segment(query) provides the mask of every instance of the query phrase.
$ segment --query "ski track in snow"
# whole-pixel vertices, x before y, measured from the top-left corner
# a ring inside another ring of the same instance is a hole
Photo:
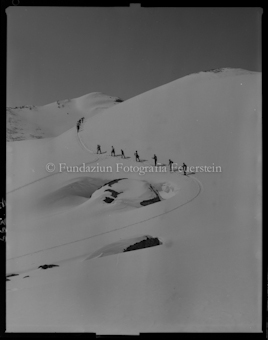
[[[32,256],[32,255],[50,250],[65,246],[83,241],[97,237],[106,234],[114,232],[136,225],[141,224],[145,222],[167,214],[172,212],[189,203],[199,196],[202,190],[202,183],[195,177],[191,176],[196,184],[198,189],[196,194],[192,198],[185,202],[169,210],[154,216],[148,218],[138,222],[129,224],[125,226],[121,227],[108,231],[94,235],[81,239],[62,244],[44,249],[12,258],[6,260],[8,261],[28,256]],[[67,264],[76,260],[80,260],[85,258],[85,255],[80,255],[76,257],[53,262],[53,266],[58,267],[63,265],[67,263]],[[37,270],[40,270],[40,266],[36,268],[30,268],[21,272],[17,272],[17,275],[22,275],[29,274]],[[6,290],[9,291],[14,290],[14,288]],[[6,276],[13,274],[11,273],[7,273]],[[174,199],[178,194],[172,197]],[[101,254],[97,257],[101,257]],[[19,290],[16,287],[15,290]]]
[[[73,116],[66,119],[67,112],[58,110],[60,117],[55,116],[56,102],[36,110],[36,121],[54,139],[35,142],[11,144],[8,151],[10,180],[8,190],[16,191],[8,196],[9,211],[14,208],[7,233],[6,285],[7,291],[7,327],[9,331],[67,331],[86,331],[109,334],[137,334],[150,331],[181,332],[252,332],[261,330],[261,255],[259,250],[261,242],[260,191],[256,174],[261,172],[259,166],[261,143],[259,138],[261,129],[261,74],[241,70],[214,70],[185,77],[137,96],[106,112],[99,112],[106,102],[103,96],[95,94],[68,102],[68,109]],[[49,173],[45,172],[45,164],[51,160],[56,164],[63,161],[74,165],[86,161],[95,166],[99,160],[104,165],[117,163],[116,157],[96,153],[96,143],[101,143],[104,150],[113,144],[117,150],[122,145],[132,156],[124,165],[142,165],[133,158],[134,150],[141,150],[147,165],[151,165],[151,155],[156,152],[163,163],[167,163],[167,156],[192,165],[221,165],[225,171],[195,175],[169,172],[167,167],[165,173],[139,175],[122,173],[88,175]],[[146,236],[157,238],[163,245],[124,253],[125,245],[132,247]],[[146,200],[148,185],[152,186],[163,200],[140,208],[141,198]],[[108,193],[123,192],[113,204],[103,204],[106,188]],[[30,129],[31,112],[26,110],[20,116],[25,117],[27,130],[18,129],[18,134]],[[77,134],[76,123],[82,116],[92,119],[81,125],[81,133]],[[117,183],[123,176],[126,181]]]
[[[7,194],[11,193],[27,186],[29,186],[29,185],[42,180],[46,178],[50,177],[54,175],[59,174],[59,172],[54,172],[48,175],[31,182],[7,192]],[[87,148],[80,138],[79,134],[76,133],[77,140],[79,141],[79,145],[84,149],[91,153],[91,154],[95,153],[93,151]],[[106,158],[108,156],[104,156],[102,157],[98,157],[90,162],[85,163],[85,165],[88,165],[97,162],[98,160]],[[77,166],[79,166],[83,165],[83,163],[82,163]],[[63,170],[62,172],[64,172]]]
[[[12,260],[14,259],[23,257],[38,253],[52,249],[75,243],[96,237],[102,235],[114,232],[115,231],[119,230],[148,221],[176,210],[181,207],[191,202],[201,193],[202,189],[202,185],[200,181],[196,178],[192,177],[197,185],[198,186],[198,190],[196,195],[187,201],[183,203],[176,207],[157,215],[148,218],[141,221],[137,222],[118,228],[108,231],[94,235],[81,239],[62,244],[37,251],[19,256],[7,259],[8,260]],[[171,198],[174,198],[178,195],[176,195]]]
[[[198,196],[199,196],[202,190],[202,183],[195,177],[191,176],[191,179],[195,182],[197,186],[197,190],[196,194],[185,202],[169,210],[137,222],[122,226],[118,228],[87,237],[69,242],[51,247],[43,249],[30,253],[25,254],[11,258],[7,259],[7,261],[13,260],[24,257],[47,251],[53,249],[80,242],[85,240],[90,239],[106,234],[110,233],[130,227],[134,225],[137,225],[156,218],[169,213],[191,202]],[[60,174],[57,172],[41,178],[37,180],[15,189],[9,192],[9,193],[30,185],[36,182],[43,180],[48,177],[53,175]],[[81,139],[78,133],[76,133],[80,145],[86,150],[92,154],[93,152],[92,150],[88,149]],[[175,199],[181,193],[177,193],[177,194],[167,199],[164,199],[164,201],[171,199]],[[86,164],[90,164],[94,163],[100,159],[98,156],[96,159]],[[37,269],[29,269],[21,273],[29,272]],[[69,262],[73,260],[72,258],[67,260]],[[55,262],[56,263],[63,262],[61,261]],[[105,157],[100,158],[102,159]],[[186,177],[190,178],[189,176]]]
[[[82,147],[83,148],[89,152],[91,153],[95,153],[93,151],[87,148],[87,147],[83,142],[78,132],[77,134],[77,138],[78,136],[79,143]],[[83,130],[79,130],[79,132],[81,131]]]

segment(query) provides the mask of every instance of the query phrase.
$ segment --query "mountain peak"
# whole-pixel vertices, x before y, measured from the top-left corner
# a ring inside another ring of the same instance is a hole
[[[201,71],[200,73],[212,73],[217,74],[234,75],[241,75],[246,74],[257,73],[255,72],[240,68],[234,68],[226,67],[224,68],[218,68]]]

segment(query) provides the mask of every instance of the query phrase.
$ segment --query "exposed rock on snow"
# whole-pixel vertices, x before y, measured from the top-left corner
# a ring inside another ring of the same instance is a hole
[[[49,268],[58,267],[60,266],[52,264],[50,265],[42,265],[37,268],[45,269],[44,270]]]
[[[125,249],[124,248],[124,252],[132,251],[135,250],[142,249],[150,247],[153,247],[161,244],[161,243],[158,238],[154,238],[150,236],[146,236],[146,239],[129,246]]]

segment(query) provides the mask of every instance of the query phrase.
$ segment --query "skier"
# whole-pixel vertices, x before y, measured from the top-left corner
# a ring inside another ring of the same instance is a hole
[[[125,160],[125,155],[123,150],[121,148],[121,158],[124,158]]]
[[[77,134],[79,132],[80,126],[80,121],[78,121],[77,124]]]
[[[136,150],[134,154],[137,162],[140,162],[140,159],[137,151]]]
[[[100,145],[97,145],[97,154],[100,153],[101,155],[101,149]]]
[[[174,163],[170,158],[169,161],[170,171],[173,171],[173,167],[172,164]]]
[[[184,175],[186,175],[187,166],[184,162],[182,167],[183,169]]]
[[[112,145],[111,156],[115,156],[115,150],[113,146]]]
[[[154,159],[155,162],[155,166],[157,166],[157,157],[154,153],[154,157],[151,159]]]

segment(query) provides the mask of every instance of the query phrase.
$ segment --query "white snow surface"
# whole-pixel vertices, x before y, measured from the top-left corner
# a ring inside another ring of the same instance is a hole
[[[7,281],[7,331],[51,332],[94,332],[104,334],[136,334],[140,332],[261,332],[261,184],[261,74],[244,70],[224,69],[216,72],[202,72],[182,78],[137,96],[117,105],[110,105],[113,100],[107,99],[107,109],[102,110],[106,104],[99,105],[99,94],[92,94],[73,100],[60,102],[61,109],[55,108],[55,103],[39,108],[34,114],[25,111],[19,115],[29,122],[38,125],[48,138],[7,142],[7,275],[18,274]],[[153,154],[157,154],[159,163],[168,164],[169,158],[180,165],[184,162],[189,166],[221,166],[221,172],[200,172],[187,176],[177,171],[149,172],[142,174],[117,169],[117,164],[122,162],[124,166],[153,166]],[[124,247],[144,239],[146,235],[161,240],[161,245],[123,253]],[[60,171],[60,162],[70,166],[89,166],[112,167],[113,171],[83,172]],[[86,115],[88,104],[91,108],[78,136],[76,130],[76,120]],[[110,157],[112,144],[119,155],[122,148],[128,158]],[[160,201],[144,206],[139,203],[158,196]],[[55,163],[56,169],[51,173],[47,172],[46,163]],[[133,154],[138,150],[142,163],[136,163]],[[96,154],[97,143],[106,153]],[[38,267],[46,264],[55,266],[46,270]],[[104,202],[105,197],[114,198],[113,203]],[[70,115],[62,112],[71,106]],[[92,99],[96,95],[96,106],[92,105]],[[118,192],[117,197],[113,197],[112,191]]]
[[[87,118],[91,117],[101,111],[119,103],[120,98],[106,95],[100,92],[94,92],[85,95],[78,98],[62,100],[59,100],[53,103],[42,106],[35,106],[27,105],[13,108],[8,106],[7,111],[7,141],[15,141],[33,139],[38,139],[57,136],[68,130],[75,125],[78,120],[83,117]]]

